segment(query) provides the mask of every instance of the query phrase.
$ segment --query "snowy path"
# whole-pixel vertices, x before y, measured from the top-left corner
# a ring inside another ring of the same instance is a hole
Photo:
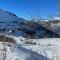
[[[13,38],[15,40],[17,45],[19,45],[19,47],[18,46],[14,48],[14,50],[15,52],[12,53],[10,51],[9,54],[11,56],[15,57],[15,54],[17,54],[18,60],[21,59],[21,60],[49,60],[50,59],[50,60],[60,60],[60,38],[47,38],[47,39],[26,39],[22,37],[16,37],[16,36],[8,36],[8,37]],[[7,58],[7,60],[9,60],[12,57]],[[14,60],[17,58],[14,58]],[[26,42],[28,42],[28,44]],[[34,43],[36,43],[35,45]],[[23,56],[25,56],[24,58]],[[13,60],[13,57],[12,60]],[[23,59],[22,58],[23,57]],[[28,59],[28,58],[30,58]],[[7,35],[6,35],[7,36]],[[16,53],[15,53],[16,52]],[[19,56],[19,57],[18,56]],[[20,58],[19,58],[20,57]],[[26,58],[26,59],[25,59]],[[48,58],[48,59],[47,59]]]
[[[25,47],[27,49],[29,49],[35,52],[48,58],[51,60],[60,60],[60,38],[48,38],[46,39],[29,39],[30,42],[32,40],[32,42],[36,42],[36,45],[32,45],[34,44],[30,45],[31,44],[24,45],[22,46]]]
[[[4,50],[4,46],[2,42],[0,42],[0,50],[1,48],[0,55],[0,60],[49,60],[47,58],[37,53],[25,48],[20,46],[21,45],[16,45],[12,43],[7,44],[9,43],[5,43],[5,48]],[[5,55],[5,53],[6,53],[6,54]]]

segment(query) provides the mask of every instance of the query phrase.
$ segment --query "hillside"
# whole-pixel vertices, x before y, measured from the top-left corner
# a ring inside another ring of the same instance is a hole
[[[50,22],[45,22],[47,23],[40,21],[41,22],[37,21],[33,20],[35,21],[29,20],[31,21],[27,20],[26,20],[22,18],[17,17],[15,14],[8,11],[7,11],[0,9],[0,34],[5,34],[3,33],[12,35],[17,36],[22,36],[23,37],[32,39],[33,37],[33,39],[46,38],[51,38],[56,37],[54,38],[60,37],[60,34],[56,33],[58,32],[53,31],[52,27],[50,30],[49,27],[50,27],[49,24],[48,24],[46,24]],[[48,25],[48,29],[46,26],[45,28],[44,24],[47,26]],[[42,25],[42,23],[43,23],[43,24]]]
[[[60,47],[59,49],[60,45],[60,38],[52,38],[38,39],[27,39],[20,36],[21,37],[11,36],[7,35],[4,37],[8,37],[15,41],[17,43],[5,42],[7,41],[3,42],[0,42],[0,50],[1,48],[0,52],[1,50],[0,55],[1,59],[5,58],[7,60],[17,60],[15,59],[21,60],[19,59],[24,60],[32,60],[30,59],[34,60],[38,59],[36,60],[60,60]],[[5,40],[5,39],[4,38],[4,40]],[[5,53],[4,54],[4,52],[5,52]],[[13,59],[13,57],[14,57],[14,58]]]

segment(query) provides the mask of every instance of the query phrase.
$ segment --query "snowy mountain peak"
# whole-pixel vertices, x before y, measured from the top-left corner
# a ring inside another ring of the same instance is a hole
[[[60,17],[55,17],[52,19],[56,20],[60,20]]]

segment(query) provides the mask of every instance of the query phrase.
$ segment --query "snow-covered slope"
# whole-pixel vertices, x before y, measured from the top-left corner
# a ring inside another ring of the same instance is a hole
[[[10,12],[6,11],[2,9],[0,9],[0,22],[8,22],[19,21],[17,20],[23,21],[21,20],[14,14]]]
[[[11,34],[14,35],[18,36],[17,35],[21,36],[19,35],[23,36],[24,34],[24,32],[20,31],[16,31],[21,28],[22,28],[23,23],[22,25],[22,23],[26,22],[26,20],[22,18],[17,17],[15,14],[8,11],[6,11],[2,9],[0,9],[0,34],[4,32],[5,33],[11,30]],[[13,31],[13,32],[12,33],[12,31]]]
[[[3,54],[3,55],[0,55],[0,56],[4,57],[3,56],[5,57],[4,55],[5,54],[6,55],[6,59],[6,60],[10,60],[9,59],[11,60],[12,59],[13,60],[17,60],[15,59],[20,60],[18,59],[23,60],[60,60],[60,38],[53,38],[39,39],[29,39],[21,37],[22,36],[19,37],[7,35],[4,36],[14,39],[16,43],[15,44],[13,43],[5,43],[4,45],[4,41],[2,44],[0,41],[0,50],[1,50],[0,54]],[[5,53],[2,52],[4,51],[7,53]],[[3,49],[3,50],[2,51],[2,49]],[[15,58],[13,58],[13,57],[14,57]],[[11,59],[10,59],[10,58],[11,58]]]
[[[10,43],[6,43],[0,42],[0,60],[49,60],[47,58],[41,55],[37,54],[37,53],[30,50],[22,47],[19,45],[14,44]]]
[[[60,60],[60,38],[46,38],[46,39],[27,39],[22,37],[14,37],[14,36],[8,36],[9,37],[13,38],[16,41],[17,44],[26,49],[30,50],[37,53],[37,54],[41,55],[49,59],[48,60],[50,59],[50,60]],[[42,60],[41,58],[40,60]],[[7,36],[7,35],[6,35]],[[16,40],[17,40],[17,41]]]
[[[0,30],[9,29],[14,29],[19,27],[18,24],[19,23],[23,22],[24,20],[25,19],[21,18],[18,17],[14,14],[10,12],[2,10],[1,8],[0,10]]]
[[[0,34],[4,32],[5,33],[9,31],[11,31],[10,34],[15,36],[22,36],[26,38],[37,38],[38,39],[38,38],[44,38],[44,37],[54,37],[56,34],[52,36],[51,36],[50,32],[51,33],[54,34],[53,32],[49,31],[50,33],[47,32],[48,29],[45,29],[45,27],[43,27],[40,23],[40,22],[35,22],[35,21],[28,21],[22,18],[17,17],[15,14],[8,11],[5,11],[6,10],[0,9]],[[47,33],[46,32],[47,32]],[[56,37],[57,37],[57,36]]]

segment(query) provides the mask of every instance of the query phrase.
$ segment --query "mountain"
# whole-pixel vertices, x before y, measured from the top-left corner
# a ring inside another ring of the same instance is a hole
[[[44,38],[49,37],[47,38],[56,37],[60,37],[58,34],[50,30],[45,27],[42,27],[44,26],[40,23],[42,22],[36,21],[38,22],[26,20],[22,18],[17,17],[15,14],[8,11],[6,11],[2,9],[0,9],[0,34],[4,35],[5,34],[10,34],[16,36],[21,36],[27,38]]]
[[[52,19],[56,20],[60,20],[60,17],[55,17]]]
[[[22,26],[22,22],[25,22],[25,19],[17,17],[15,14],[8,11],[6,11],[2,9],[0,9],[0,34],[2,32],[6,32],[10,30],[16,30],[16,29],[21,27]],[[19,25],[20,23],[20,27]]]
[[[9,22],[18,21],[18,20],[22,21],[23,19],[22,18],[18,18],[15,14],[8,11],[6,11],[2,9],[0,9],[0,22]],[[4,21],[2,21],[2,20],[3,20]]]

